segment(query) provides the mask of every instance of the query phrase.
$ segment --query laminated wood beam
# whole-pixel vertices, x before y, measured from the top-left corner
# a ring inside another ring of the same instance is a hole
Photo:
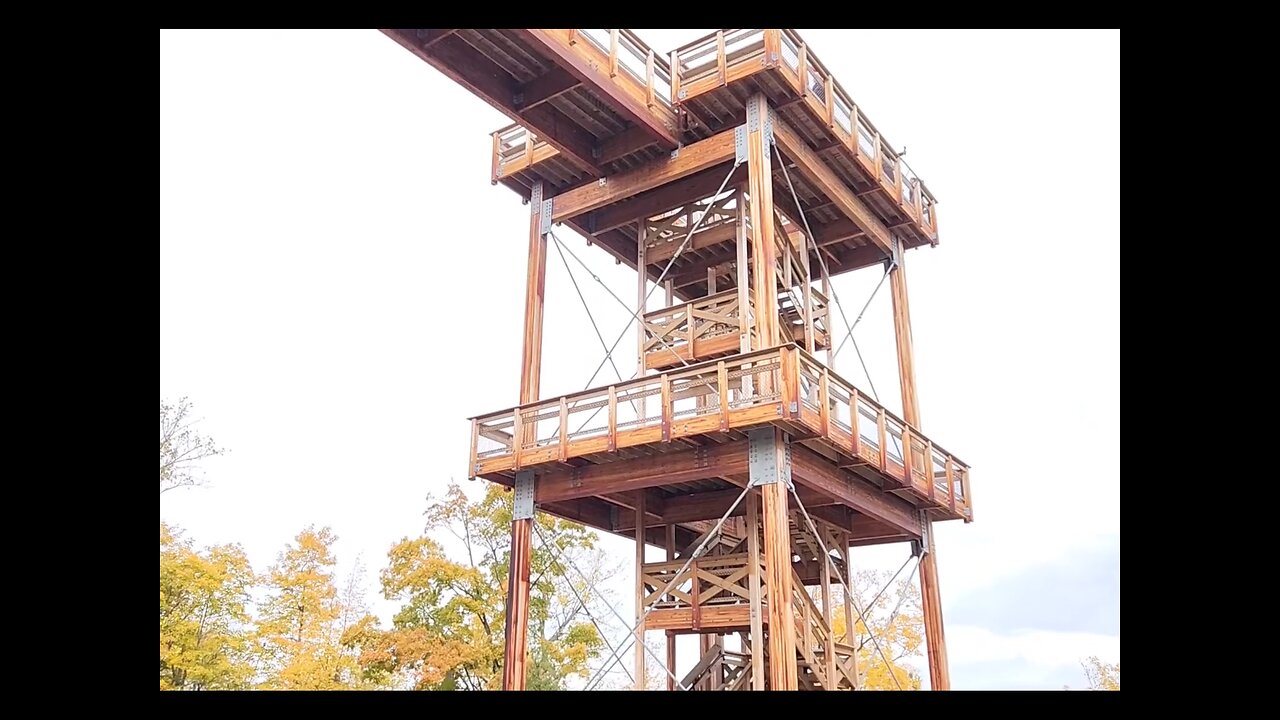
[[[662,521],[666,523],[680,524],[703,520],[719,520],[742,493],[741,488],[733,488],[686,495],[669,496],[664,498],[665,509],[661,512]],[[835,504],[835,500],[810,488],[803,487],[798,489],[802,501],[816,518],[821,510],[838,510],[824,506]],[[628,514],[615,530],[624,531],[633,529],[632,520]],[[738,517],[746,515],[746,503],[739,503],[730,517]]]
[[[806,486],[831,497],[913,538],[919,538],[920,526],[914,506],[907,501],[890,494],[884,493],[849,473],[833,466],[829,460],[801,446],[792,445],[792,467],[793,477],[798,485]]]
[[[634,221],[639,218],[647,218],[678,206],[706,197],[720,187],[727,171],[723,168],[712,168],[638,195],[629,200],[601,209],[587,216],[587,223],[596,233],[612,229]],[[737,169],[725,189],[733,188],[735,183],[745,178],[746,168],[742,166]]]
[[[524,84],[517,89],[513,98],[513,106],[520,111],[526,111],[575,88],[581,84],[581,80],[562,68],[556,67],[548,72]]]
[[[514,121],[520,124],[554,147],[573,163],[595,176],[603,174],[594,158],[596,152],[594,138],[550,105],[539,105],[523,113],[516,107],[513,101],[520,87],[509,73],[456,35],[432,36],[435,31],[428,31],[425,41],[438,40],[426,46],[423,38],[418,38],[418,29],[382,29],[383,33]]]
[[[873,243],[886,251],[891,250],[891,240],[889,231],[867,206],[848,187],[786,122],[780,118],[775,118],[773,131],[776,143],[786,157],[794,162],[801,173],[822,192],[829,197],[842,212],[869,236]]]
[[[647,107],[645,103],[627,93],[609,74],[609,68],[602,68],[592,63],[570,47],[566,38],[562,36],[565,30],[535,29],[516,29],[515,33],[566,70],[587,84],[593,92],[608,99],[611,109],[638,127],[642,127],[668,149],[680,144],[672,121],[662,119]]]
[[[727,131],[679,149],[673,157],[665,157],[643,166],[601,179],[599,182],[586,184],[557,196],[554,201],[552,217],[555,222],[563,221],[686,177],[732,160],[735,155],[734,130]]]
[[[747,472],[747,448],[744,440],[697,449],[569,469],[557,470],[539,477],[536,490],[538,502],[551,502],[579,497],[638,490],[663,485]]]

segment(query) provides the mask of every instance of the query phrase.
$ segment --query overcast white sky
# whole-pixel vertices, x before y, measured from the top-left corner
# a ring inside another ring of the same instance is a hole
[[[465,477],[470,416],[511,406],[517,398],[528,210],[509,189],[489,184],[490,133],[510,121],[376,31],[160,31],[160,395],[193,399],[203,430],[233,452],[207,464],[208,489],[169,492],[161,499],[160,518],[183,527],[201,544],[240,542],[259,570],[305,525],[333,526],[344,569],[359,555],[369,567],[369,597],[391,543],[421,533],[425,496]],[[941,245],[907,253],[922,423],[926,433],[972,464],[976,522],[939,524],[936,543],[954,688],[1079,688],[1083,656],[1119,660],[1119,32],[800,30],[811,47],[938,197]],[[548,261],[543,397],[579,390],[603,355],[556,253]],[[856,333],[877,389],[889,408],[900,409],[888,291],[880,291]],[[622,298],[631,297],[635,274],[562,227],[556,231]],[[629,318],[601,288],[578,276],[606,338],[614,338]],[[836,279],[835,288],[851,314],[868,298],[880,271],[869,269]],[[856,551],[860,566],[896,569],[909,552],[904,544]],[[639,30],[652,47],[667,51],[709,30]],[[865,390],[867,381],[847,348],[836,369]],[[627,542],[610,540],[621,562],[631,562]],[[629,377],[635,358],[619,357],[620,368]]]

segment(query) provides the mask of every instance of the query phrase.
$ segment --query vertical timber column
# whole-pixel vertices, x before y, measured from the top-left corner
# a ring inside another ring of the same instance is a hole
[[[919,571],[931,690],[950,690],[950,683],[938,575],[931,520],[924,516],[922,520],[923,531],[922,554]],[[894,237],[894,267],[890,277],[895,331],[903,406],[904,420],[918,430],[921,422],[915,381],[912,334],[904,259],[905,252],[899,239]],[[905,446],[902,450],[904,457],[912,450]]]
[[[647,284],[648,280],[647,261],[647,243],[648,223],[647,219],[642,217],[637,220],[637,270],[638,276],[636,313],[638,317],[638,361],[636,377],[644,377],[646,373],[645,361],[647,332],[644,317],[647,311]],[[638,416],[642,427],[647,417],[647,396],[639,398]]]
[[[645,560],[645,533],[646,527],[645,492],[641,490],[636,492],[635,515],[636,557],[636,593],[635,600],[636,628],[634,690],[646,690],[645,635],[645,624],[643,620],[645,593],[643,568]]]
[[[513,513],[509,570],[506,627],[502,686],[504,690],[524,690],[527,635],[534,479],[532,471],[521,471],[516,478],[516,507]],[[533,186],[530,203],[531,211],[520,391],[520,404],[535,402],[539,399],[546,256],[547,248],[546,233],[549,229],[551,214],[551,200],[543,200],[543,184],[539,182]],[[522,506],[523,492],[527,492],[527,512]],[[521,436],[516,442],[525,442]]]
[[[667,691],[675,691],[676,653],[676,635],[672,630],[666,630],[666,637]],[[676,525],[668,523],[665,527],[666,561],[671,562],[676,559]]]
[[[752,318],[749,278],[749,262],[748,245],[750,241],[747,233],[748,221],[745,192],[740,186],[735,193],[736,219],[736,285],[739,307],[740,353],[748,353],[753,349],[751,340]]]
[[[763,626],[762,586],[761,569],[762,562],[760,538],[760,496],[757,490],[750,489],[746,498],[746,502],[749,573],[750,619],[750,653],[752,690],[761,691],[766,689],[766,674],[764,661],[765,645]]]
[[[778,428],[766,427],[749,431],[749,460],[750,486],[760,488],[762,499],[764,534],[764,559],[768,590],[768,677],[771,690],[798,690],[795,622],[792,599],[792,560],[788,508],[788,495],[791,482],[790,448]]]
[[[756,325],[760,348],[776,347],[780,342],[779,333],[777,284],[777,249],[774,234],[771,162],[772,124],[766,95],[760,93],[747,100],[748,183],[750,198],[751,243],[753,271],[752,286],[755,302]]]

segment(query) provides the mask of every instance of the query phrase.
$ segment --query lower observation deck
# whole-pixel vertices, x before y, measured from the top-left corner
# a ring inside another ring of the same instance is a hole
[[[919,538],[919,509],[935,520],[972,519],[969,466],[830,371],[794,344],[681,367],[659,374],[473,418],[469,475],[510,485],[516,471],[529,468],[538,472],[536,498],[543,509],[616,533],[634,529],[614,508],[582,504],[592,499],[627,507],[626,493],[660,488],[647,508],[666,507],[662,517],[704,521],[719,517],[746,483],[748,458],[744,431],[771,424],[791,435],[793,475],[805,504],[842,527],[865,526],[864,544]]]

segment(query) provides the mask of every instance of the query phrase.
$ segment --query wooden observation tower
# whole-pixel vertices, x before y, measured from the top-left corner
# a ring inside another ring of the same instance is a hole
[[[919,563],[931,687],[950,688],[931,524],[945,520],[972,520],[969,467],[922,431],[914,375],[904,251],[938,243],[936,201],[795,30],[721,30],[662,56],[629,30],[527,29],[387,29],[382,32],[516,122],[493,134],[492,178],[522,195],[531,208],[519,405],[472,419],[469,475],[514,488],[515,498],[503,687],[524,688],[532,517],[538,510],[636,540],[636,634],[666,632],[666,663],[634,646],[640,684],[646,663],[665,664],[670,689],[858,689],[857,650],[833,631],[833,588],[850,582],[850,547],[911,540]],[[562,222],[638,272],[633,339],[614,347],[637,354],[636,378],[553,399],[539,395],[547,235]],[[870,266],[883,266],[890,281],[903,409],[899,416],[831,370],[832,357],[851,331],[844,313],[832,311],[830,277]],[[677,634],[700,634],[700,661],[683,679],[674,674]],[[666,551],[665,562],[647,562],[646,544]],[[846,628],[854,629],[856,608],[846,602]],[[727,651],[723,637],[737,634],[740,651]]]

